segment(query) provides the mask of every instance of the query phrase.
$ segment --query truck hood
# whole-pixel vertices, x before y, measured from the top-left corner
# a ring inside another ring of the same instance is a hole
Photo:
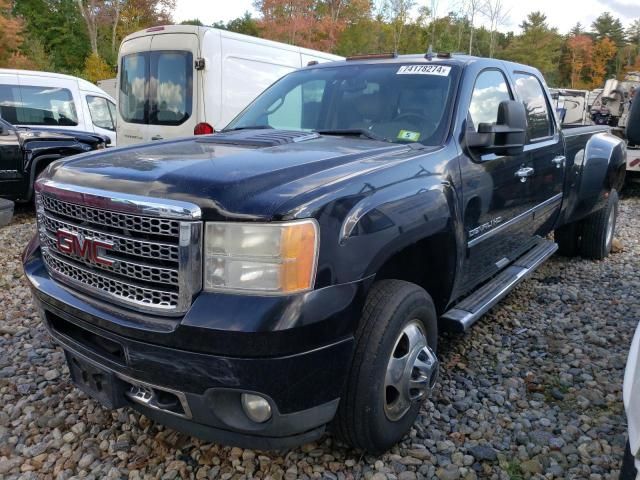
[[[94,152],[57,162],[49,170],[47,176],[57,182],[108,191],[191,202],[201,208],[205,219],[229,218],[264,219],[286,216],[288,212],[277,209],[286,203],[288,209],[295,208],[294,198],[302,194],[344,181],[352,177],[387,165],[389,157],[423,154],[408,146],[360,138],[310,135],[306,139],[277,145],[260,146],[259,142],[230,141],[221,136],[212,135]]]
[[[102,135],[90,132],[72,130],[26,127],[17,127],[17,133],[22,143],[33,141],[60,142],[68,142],[73,141],[86,144],[93,147],[99,143],[110,144],[110,138]]]

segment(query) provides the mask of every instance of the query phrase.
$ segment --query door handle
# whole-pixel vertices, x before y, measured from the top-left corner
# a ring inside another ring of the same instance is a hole
[[[515,176],[520,178],[521,183],[522,182],[526,182],[528,177],[532,176],[534,173],[534,168],[530,167],[523,167],[521,168],[515,172]]]
[[[159,135],[156,135],[152,137],[151,138],[152,141],[161,140],[163,139],[163,137]]]
[[[556,166],[556,168],[560,168],[564,167],[565,161],[566,161],[566,157],[564,156],[558,156],[554,158],[553,157],[552,164],[553,162]]]

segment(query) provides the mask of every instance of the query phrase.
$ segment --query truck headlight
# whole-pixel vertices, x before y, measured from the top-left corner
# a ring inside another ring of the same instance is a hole
[[[262,224],[244,223],[212,222],[206,223],[204,257],[205,262],[204,277],[204,289],[210,291],[233,291],[241,293],[276,294],[286,294],[308,290],[313,287],[317,262],[319,236],[317,222],[312,219],[282,223],[266,223]]]

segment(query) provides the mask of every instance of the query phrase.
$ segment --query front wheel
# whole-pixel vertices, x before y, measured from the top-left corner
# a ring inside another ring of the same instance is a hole
[[[618,196],[617,191],[612,189],[604,207],[583,220],[582,225],[582,237],[580,245],[581,254],[583,257],[600,260],[605,258],[611,252],[617,218],[618,210]]]
[[[435,352],[437,345],[437,319],[433,301],[426,291],[412,283],[396,280],[383,280],[375,283],[368,296],[356,336],[356,345],[354,357],[333,426],[334,433],[341,439],[354,447],[376,454],[386,451],[404,436],[416,419],[421,404],[429,396],[437,378],[438,362]]]

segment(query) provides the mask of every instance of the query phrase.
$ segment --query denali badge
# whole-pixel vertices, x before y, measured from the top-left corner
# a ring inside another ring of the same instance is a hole
[[[96,263],[107,266],[112,266],[114,261],[105,256],[105,252],[113,249],[113,243],[96,239],[86,238],[79,232],[73,232],[59,228],[56,233],[56,243],[59,251],[66,254],[72,254]]]

